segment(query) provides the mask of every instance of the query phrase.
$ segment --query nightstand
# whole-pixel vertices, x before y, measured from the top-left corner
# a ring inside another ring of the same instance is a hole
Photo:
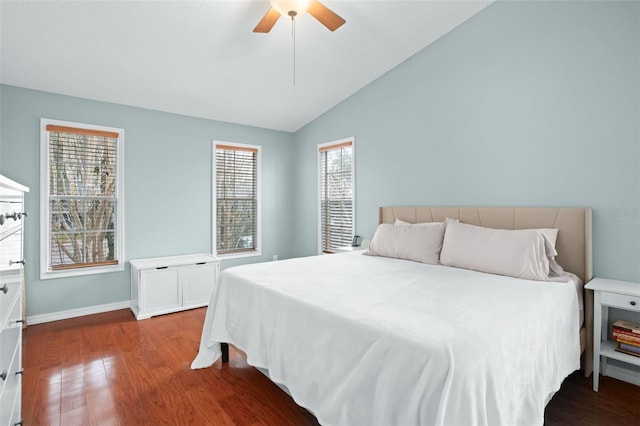
[[[594,278],[584,287],[594,291],[594,334],[593,339],[594,345],[593,390],[598,391],[600,369],[605,376],[606,374],[608,358],[613,359],[640,367],[640,358],[615,351],[616,343],[608,338],[608,320],[610,307],[631,311],[640,312],[640,283],[627,282],[600,278]]]

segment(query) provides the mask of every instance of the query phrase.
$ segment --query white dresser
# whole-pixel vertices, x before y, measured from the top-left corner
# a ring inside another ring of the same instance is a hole
[[[24,195],[28,188],[0,175],[0,388],[0,426],[22,424],[21,407],[22,375],[22,328],[24,323],[23,316],[23,224],[26,213],[24,209]]]
[[[145,319],[155,315],[165,314],[208,305],[219,271],[219,262],[217,258],[208,254],[189,255],[130,260],[131,268],[131,309],[138,320]]]

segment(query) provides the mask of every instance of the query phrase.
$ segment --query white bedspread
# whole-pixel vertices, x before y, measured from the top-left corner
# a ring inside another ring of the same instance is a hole
[[[580,355],[578,301],[574,283],[528,281],[448,267],[428,265],[404,260],[365,256],[357,252],[295,259],[235,267],[223,271],[207,311],[198,357],[192,362],[192,368],[209,367],[220,355],[220,342],[232,343],[246,352],[249,365],[268,369],[272,380],[285,385],[297,403],[313,412],[322,425],[542,425],[545,405],[567,375],[578,368]]]

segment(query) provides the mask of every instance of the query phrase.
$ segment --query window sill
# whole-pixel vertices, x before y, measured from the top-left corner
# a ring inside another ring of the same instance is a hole
[[[69,269],[57,271],[45,271],[40,273],[40,279],[43,280],[59,278],[63,278],[77,276],[93,275],[98,274],[114,272],[119,272],[124,271],[124,262],[119,263],[121,264],[110,266],[96,267],[92,267],[73,269]]]
[[[245,252],[229,254],[221,254],[215,255],[216,257],[222,261],[227,260],[255,257],[259,257],[262,255],[260,251],[254,251],[250,252]]]

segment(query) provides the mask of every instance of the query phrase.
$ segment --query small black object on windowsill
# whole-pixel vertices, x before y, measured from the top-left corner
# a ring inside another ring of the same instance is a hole
[[[358,247],[360,244],[361,237],[358,235],[354,235],[353,239],[352,240],[352,247]]]

